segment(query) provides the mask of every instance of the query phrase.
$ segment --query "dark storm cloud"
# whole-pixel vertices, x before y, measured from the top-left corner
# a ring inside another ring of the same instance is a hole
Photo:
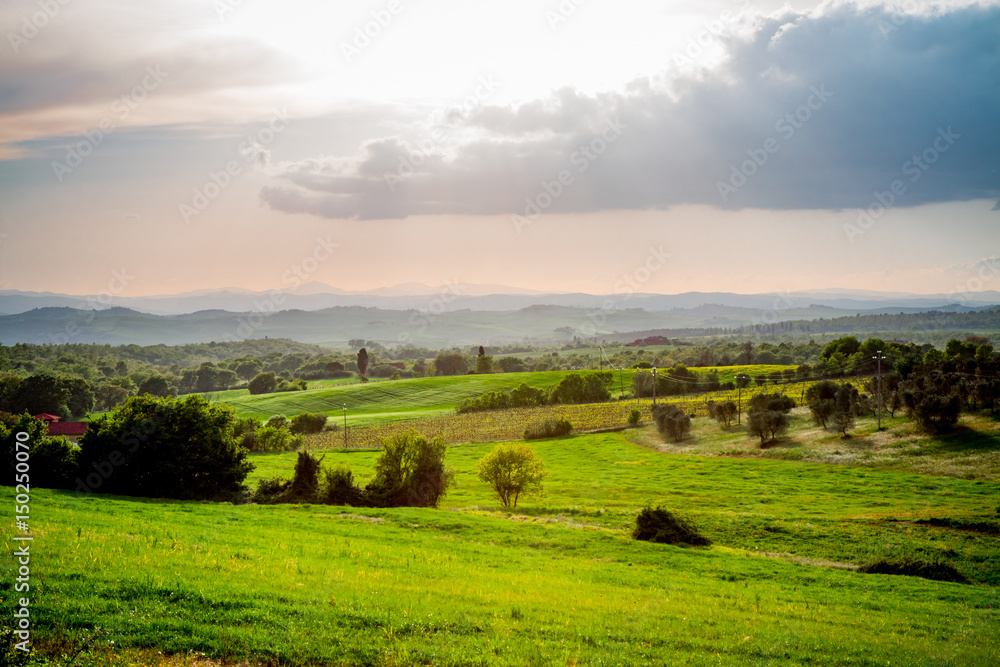
[[[368,142],[354,158],[324,158],[282,165],[277,184],[261,191],[262,200],[272,208],[333,218],[400,218],[422,214],[526,214],[534,202],[547,212],[590,212],[603,210],[663,208],[681,204],[708,204],[724,208],[827,209],[866,207],[898,181],[894,204],[904,206],[996,196],[1000,190],[1000,131],[1000,8],[972,6],[917,15],[897,15],[884,8],[831,3],[809,13],[790,12],[758,18],[751,32],[722,37],[728,57],[721,67],[686,78],[666,78],[667,84],[636,81],[623,93],[588,96],[568,90],[512,108],[491,106],[464,116],[461,141],[441,132],[411,139],[383,138]]]

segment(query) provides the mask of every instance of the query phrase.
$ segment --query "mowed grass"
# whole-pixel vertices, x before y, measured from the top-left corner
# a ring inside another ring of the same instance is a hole
[[[250,396],[245,389],[213,394],[213,399],[233,406],[239,415],[266,418],[275,414],[291,416],[304,412],[318,412],[342,418],[345,403],[347,407],[348,425],[359,423],[368,424],[450,414],[463,399],[477,397],[489,391],[511,390],[523,383],[533,387],[552,388],[568,375],[592,371],[542,371],[531,372],[449,376],[373,381],[363,384],[355,380],[344,380],[333,386],[319,385],[304,391],[278,393]],[[730,381],[738,373],[764,375],[794,367],[758,365],[691,369],[699,375],[717,371],[722,382]],[[630,395],[634,369],[626,369],[620,373],[615,371],[608,391],[617,398],[623,391]]]
[[[616,435],[574,437],[535,443],[552,472],[546,497],[526,503],[519,514],[454,508],[488,501],[488,491],[469,480],[468,467],[486,446],[451,447],[448,456],[461,477],[444,510],[377,510],[315,506],[245,506],[129,499],[44,491],[32,494],[35,643],[44,649],[69,648],[95,627],[103,628],[101,664],[147,664],[160,652],[184,655],[193,651],[229,661],[297,665],[519,665],[996,664],[1000,657],[997,589],[852,572],[761,557],[728,539],[743,516],[784,517],[815,525],[829,508],[839,521],[857,517],[872,498],[887,499],[894,511],[920,511],[926,506],[914,480],[894,482],[892,473],[876,473],[873,480],[822,476],[814,465],[669,456],[635,446]],[[682,506],[704,523],[718,543],[705,550],[633,542],[624,531],[630,502],[649,499]],[[942,493],[953,509],[973,509],[997,488],[979,489],[974,482],[948,479]],[[359,468],[366,452],[345,454]],[[5,503],[13,502],[11,488],[0,493]],[[727,514],[738,523],[726,526],[719,522]],[[857,471],[833,467],[834,476]]]
[[[358,422],[370,423],[453,413],[456,406],[465,398],[473,398],[489,391],[510,390],[523,383],[536,387],[550,388],[556,386],[570,371],[546,371],[542,372],[506,373],[418,378],[364,383],[354,382],[333,387],[253,396],[248,395],[222,400],[234,407],[239,415],[265,418],[276,413],[291,416],[304,412],[319,412],[338,417],[343,415],[343,405],[348,407],[348,425]],[[627,386],[631,384],[631,375],[627,372],[622,375]]]

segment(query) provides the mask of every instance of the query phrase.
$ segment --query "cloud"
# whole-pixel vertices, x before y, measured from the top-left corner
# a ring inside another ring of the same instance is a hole
[[[825,209],[866,208],[899,181],[892,205],[903,206],[994,197],[1000,192],[994,169],[1000,154],[1000,135],[994,129],[1000,114],[1000,41],[1000,8],[975,5],[898,14],[884,7],[830,2],[810,12],[785,11],[732,25],[719,39],[727,56],[711,70],[668,69],[655,80],[637,80],[623,91],[587,96],[567,88],[517,106],[487,106],[464,115],[457,128],[426,128],[414,123],[415,134],[375,137],[362,144],[354,156],[327,156],[276,165],[275,183],[261,190],[262,202],[274,209],[333,218],[380,219],[426,214],[525,214],[534,211],[578,213],[620,209],[663,209],[682,204],[706,204],[728,209]]]

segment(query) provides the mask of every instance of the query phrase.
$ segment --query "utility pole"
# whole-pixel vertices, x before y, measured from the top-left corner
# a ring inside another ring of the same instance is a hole
[[[653,366],[652,370],[653,384],[653,407],[655,410],[656,404],[656,380],[657,368]]]
[[[873,358],[877,361],[877,410],[877,430],[881,430],[881,417],[882,395],[881,370],[881,361],[884,357],[880,349]]]
[[[622,377],[623,367],[619,366],[618,368],[620,377],[620,399],[621,401],[624,397],[623,388],[623,379]]]
[[[348,444],[347,435],[347,409],[346,404],[343,404],[344,420],[344,446],[346,450]]]
[[[738,390],[738,425],[741,424],[741,397],[743,382],[744,378],[749,377],[741,373],[740,373],[735,376],[735,378]]]

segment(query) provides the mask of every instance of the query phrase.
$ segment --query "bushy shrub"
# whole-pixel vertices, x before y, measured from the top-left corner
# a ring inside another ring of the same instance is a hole
[[[872,574],[903,575],[914,576],[932,580],[968,584],[968,580],[964,575],[951,565],[937,560],[933,561],[927,561],[906,557],[898,560],[882,559],[859,567],[857,572]]]
[[[277,414],[271,416],[264,424],[266,427],[282,429],[288,429],[290,422],[288,418],[281,414]]]
[[[323,473],[323,483],[320,490],[319,501],[324,504],[358,506],[364,504],[363,489],[355,485],[352,471],[344,465],[337,465],[330,468],[324,468]]]
[[[291,499],[298,502],[311,503],[317,500],[319,488],[319,476],[322,459],[316,457],[308,451],[299,451],[297,458],[292,481],[288,491]]]
[[[436,507],[439,501],[445,494],[453,479],[452,473],[446,469],[444,462],[446,446],[440,437],[430,440],[413,430],[383,440],[383,450],[376,461],[373,479],[366,487],[365,494],[368,503],[375,506],[388,507],[408,506],[413,507]]]
[[[637,408],[631,408],[628,418],[628,424],[631,426],[636,426],[640,423],[641,419],[641,411]]]
[[[269,452],[292,451],[304,445],[305,441],[304,437],[300,435],[294,435],[286,428],[279,428],[268,426],[261,426],[256,431],[254,439],[254,452]]]
[[[653,410],[653,418],[657,425],[658,430],[663,434],[671,438],[676,442],[680,442],[691,427],[691,418],[675,405],[671,404],[659,404]]]
[[[302,413],[292,418],[289,428],[290,432],[297,435],[318,433],[322,431],[327,421],[327,416],[320,413]]]
[[[72,488],[77,470],[77,449],[64,437],[54,437],[40,439],[31,450],[31,485],[43,488],[62,489]]]
[[[16,455],[18,448],[17,434],[23,432],[28,434],[27,444],[30,464],[30,485],[45,488],[71,488],[77,472],[76,451],[64,437],[54,438],[48,436],[45,424],[27,413],[16,415],[8,413],[0,413],[0,485],[14,486],[17,460]]]
[[[676,515],[668,510],[658,507],[654,509],[647,506],[639,512],[632,534],[633,539],[675,545],[679,544],[699,546],[705,546],[711,544],[710,540],[699,533],[695,525],[690,521]]]
[[[252,502],[260,504],[271,504],[282,502],[291,486],[292,481],[279,477],[259,480],[257,488],[254,494],[250,498]]]
[[[525,430],[524,437],[525,440],[548,438],[561,436],[569,434],[573,429],[572,423],[564,415],[558,419],[553,418],[549,418],[540,423],[529,427]]]

